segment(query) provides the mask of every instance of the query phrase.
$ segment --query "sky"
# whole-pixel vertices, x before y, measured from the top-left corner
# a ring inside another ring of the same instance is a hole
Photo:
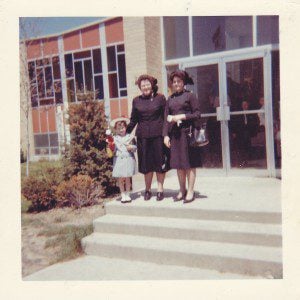
[[[68,30],[100,19],[104,17],[24,17],[19,19],[21,23],[25,24],[26,38],[30,38],[40,36],[59,33],[63,31]],[[20,38],[24,38],[24,31],[20,29]]]

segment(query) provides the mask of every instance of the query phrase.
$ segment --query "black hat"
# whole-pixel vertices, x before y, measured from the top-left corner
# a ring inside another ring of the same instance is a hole
[[[169,76],[170,81],[173,81],[174,77],[179,77],[182,81],[183,79],[184,85],[192,85],[194,84],[193,80],[186,71],[182,70],[175,70],[177,71],[173,71],[170,75],[170,78]]]

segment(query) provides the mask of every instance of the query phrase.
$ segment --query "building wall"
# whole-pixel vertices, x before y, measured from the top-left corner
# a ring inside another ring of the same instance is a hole
[[[127,83],[128,97],[129,101],[128,105],[129,113],[131,110],[131,106],[132,100],[135,96],[139,94],[139,90],[135,83],[139,75],[148,73],[147,72],[146,41],[145,40],[145,23],[143,17],[124,17],[123,20],[124,36],[125,46],[126,68]]]
[[[163,84],[162,73],[162,55],[161,34],[160,17],[144,17],[145,29],[145,35],[146,55],[147,69],[147,73],[153,76],[158,79],[159,92],[163,94],[163,87],[162,89]]]

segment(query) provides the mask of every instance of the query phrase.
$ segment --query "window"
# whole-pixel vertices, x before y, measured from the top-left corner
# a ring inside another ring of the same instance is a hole
[[[212,17],[192,17],[193,39],[193,54],[198,55],[228,50],[243,48],[252,46],[252,17],[236,16],[225,17],[221,16]]]
[[[36,134],[34,135],[35,153],[37,155],[41,155],[58,154],[59,150],[58,145],[59,147],[58,138],[58,134],[56,133],[47,133],[45,134]]]
[[[46,58],[34,60],[28,63],[28,70],[30,83],[31,101],[32,107],[36,107],[44,105],[54,104],[55,103],[57,104],[62,103],[61,82],[61,78],[59,58],[58,56],[55,56],[51,58]],[[60,92],[57,92],[57,87],[60,86]],[[58,94],[61,93],[61,95]]]
[[[107,53],[108,73],[109,93],[109,97],[111,98],[126,97],[127,95],[126,71],[125,56],[124,49],[124,45],[123,44],[119,45],[107,46]]]
[[[257,44],[259,45],[270,44],[274,44],[279,43],[279,17],[277,16],[258,16],[257,19]]]
[[[87,50],[79,52],[75,52],[70,54],[65,54],[65,59],[67,82],[67,93],[69,102],[73,102],[80,101],[81,97],[80,98],[81,94],[86,93],[89,91],[94,92],[94,99],[100,100],[104,98],[103,83],[102,65],[101,54],[101,48],[96,48],[98,49]]]
[[[185,57],[189,56],[189,32],[188,17],[164,17],[163,20],[164,33],[165,47],[165,59],[171,59]]]

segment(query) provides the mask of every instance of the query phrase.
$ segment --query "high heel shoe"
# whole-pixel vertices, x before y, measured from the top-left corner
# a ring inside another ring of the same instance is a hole
[[[181,195],[179,198],[178,195],[174,198],[174,202],[180,201],[184,199],[185,199],[187,192],[186,190],[184,193],[179,192],[181,193]]]
[[[188,199],[187,200],[186,196],[183,202],[184,203],[189,203],[193,201],[194,201],[195,197],[195,193],[193,193],[192,198]]]
[[[148,201],[149,200],[151,199],[152,195],[152,193],[151,192],[146,190],[144,196],[144,200]]]
[[[164,198],[164,193],[162,192],[157,192],[157,195],[156,200],[159,201],[163,200]]]

